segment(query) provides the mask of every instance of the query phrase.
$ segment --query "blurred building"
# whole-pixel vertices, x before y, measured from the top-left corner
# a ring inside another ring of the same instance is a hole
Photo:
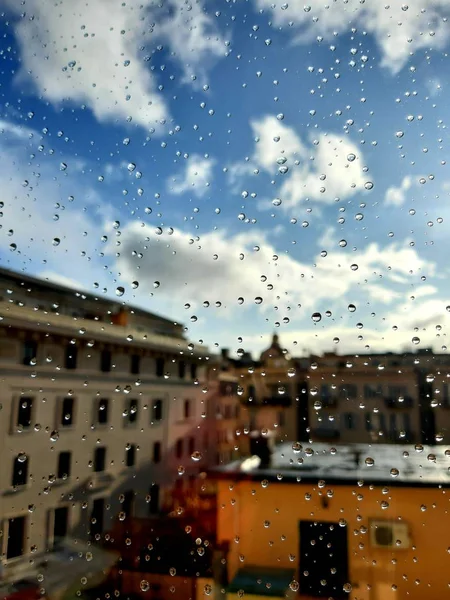
[[[445,565],[448,561],[448,540],[441,530],[447,518],[450,485],[448,452],[442,447],[423,446],[410,453],[395,445],[357,445],[332,447],[316,442],[308,446],[295,442],[278,445],[266,465],[265,453],[213,469],[210,475],[218,481],[218,542],[228,545],[226,582],[216,582],[215,591],[225,588],[228,600],[243,598],[324,598],[360,600],[428,599],[437,600],[448,596],[450,577]]]
[[[99,540],[117,517],[154,515],[173,506],[174,482],[182,476],[182,484],[191,481],[217,458],[210,450],[209,437],[216,434],[208,429],[204,415],[207,409],[203,389],[207,384],[209,362],[207,349],[187,344],[181,325],[139,309],[2,269],[0,273],[0,383],[1,401],[0,424],[2,467],[0,471],[0,518],[2,526],[1,553],[6,571],[19,570],[23,557],[51,548],[55,541],[69,534],[84,539]]]
[[[450,355],[435,354],[428,350],[399,354],[391,353],[342,356],[332,353],[304,358],[293,358],[280,344],[278,336],[274,335],[270,347],[262,353],[258,361],[233,361],[233,367],[238,377],[242,403],[249,411],[250,429],[269,433],[280,441],[294,439],[300,441],[319,440],[337,443],[412,443],[433,444],[450,442],[450,398],[449,393]]]

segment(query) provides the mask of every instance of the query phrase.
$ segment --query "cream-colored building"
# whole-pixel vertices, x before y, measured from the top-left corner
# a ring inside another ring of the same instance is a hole
[[[0,471],[0,517],[3,535],[0,539],[2,560],[7,573],[20,570],[24,557],[45,552],[58,538],[70,535],[84,539],[100,539],[115,518],[127,515],[143,516],[157,513],[171,502],[172,489],[176,478],[186,482],[211,464],[211,453],[206,451],[205,399],[203,391],[209,363],[207,349],[189,346],[180,325],[137,309],[126,308],[117,303],[0,269],[0,448],[2,463]]]

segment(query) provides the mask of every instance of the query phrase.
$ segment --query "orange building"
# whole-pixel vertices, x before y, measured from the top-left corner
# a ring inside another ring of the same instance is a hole
[[[256,457],[214,469],[210,475],[218,480],[218,542],[229,543],[227,600],[237,597],[284,597],[365,600],[440,600],[450,595],[450,543],[446,525],[449,521],[450,497],[450,452],[442,447],[418,447],[408,450],[404,447],[378,444],[374,446],[356,445],[335,448],[319,443],[303,448],[297,443],[277,446],[267,466]]]

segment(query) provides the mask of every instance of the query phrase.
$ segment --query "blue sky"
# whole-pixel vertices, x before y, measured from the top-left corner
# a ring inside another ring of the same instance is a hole
[[[1,264],[109,296],[124,286],[123,300],[184,322],[189,338],[209,344],[260,351],[275,330],[291,352],[335,350],[342,353],[433,346],[437,351],[445,347],[450,305],[447,262],[450,177],[447,164],[448,48],[450,41],[450,9],[443,0],[414,1],[390,6],[374,0],[273,4],[267,0],[244,2],[141,2],[28,0],[23,6],[11,0],[2,1],[0,164],[3,188]],[[317,323],[310,316],[317,311],[323,316]]]

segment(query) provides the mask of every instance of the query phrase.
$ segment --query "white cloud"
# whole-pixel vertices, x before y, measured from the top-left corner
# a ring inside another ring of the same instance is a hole
[[[139,126],[161,130],[163,122],[169,118],[169,112],[150,69],[150,57],[159,40],[171,47],[186,75],[187,61],[204,76],[203,61],[211,62],[212,58],[219,56],[222,41],[211,18],[205,14],[200,3],[192,3],[190,12],[187,4],[179,0],[173,0],[160,9],[150,0],[130,0],[126,3],[101,0],[86,2],[82,0],[63,0],[56,6],[48,0],[28,0],[25,15],[15,23],[15,33],[20,46],[22,66],[18,77],[23,81],[30,81],[41,95],[55,104],[65,101],[86,104],[99,121],[116,121],[124,125],[129,117]],[[20,14],[23,8],[13,0],[5,0],[12,12]],[[145,47],[147,56],[140,52],[138,47]],[[152,27],[153,19],[157,24]]]
[[[276,26],[287,26],[292,22],[295,27],[295,41],[304,44],[312,43],[319,35],[326,41],[333,39],[337,34],[349,32],[353,27],[360,31],[366,31],[373,35],[381,52],[381,64],[393,73],[399,72],[408,61],[411,53],[424,48],[443,49],[450,39],[450,32],[445,18],[450,13],[448,0],[410,0],[406,3],[398,1],[389,3],[373,0],[340,0],[333,2],[314,2],[307,10],[303,0],[292,0],[284,5],[282,2],[274,3],[270,0],[255,0],[258,6],[271,12]],[[358,59],[363,54],[355,44],[356,54],[350,57],[360,64],[365,64]]]
[[[272,116],[266,116],[261,119],[252,121],[251,125],[256,141],[252,162],[253,168],[260,169],[280,177],[281,185],[277,194],[282,201],[281,208],[285,210],[291,209],[307,198],[326,203],[334,202],[336,198],[349,197],[364,189],[365,184],[371,181],[362,171],[363,158],[359,149],[351,141],[333,134],[320,132],[306,141],[301,140],[295,130]]]
[[[388,188],[386,192],[385,199],[385,205],[400,206],[404,204],[406,199],[406,192],[412,187],[413,181],[410,176],[403,177],[403,179],[399,187],[392,186]]]
[[[336,245],[336,235],[335,237],[336,229],[334,226],[327,226],[323,231],[317,239],[317,245],[323,249],[328,248],[332,246]]]
[[[190,190],[198,197],[203,197],[207,192],[210,185],[213,174],[213,169],[215,162],[213,159],[207,158],[197,154],[192,154],[187,160],[183,174],[179,176],[174,176],[169,179],[167,183],[168,189],[174,194],[181,194]]]

